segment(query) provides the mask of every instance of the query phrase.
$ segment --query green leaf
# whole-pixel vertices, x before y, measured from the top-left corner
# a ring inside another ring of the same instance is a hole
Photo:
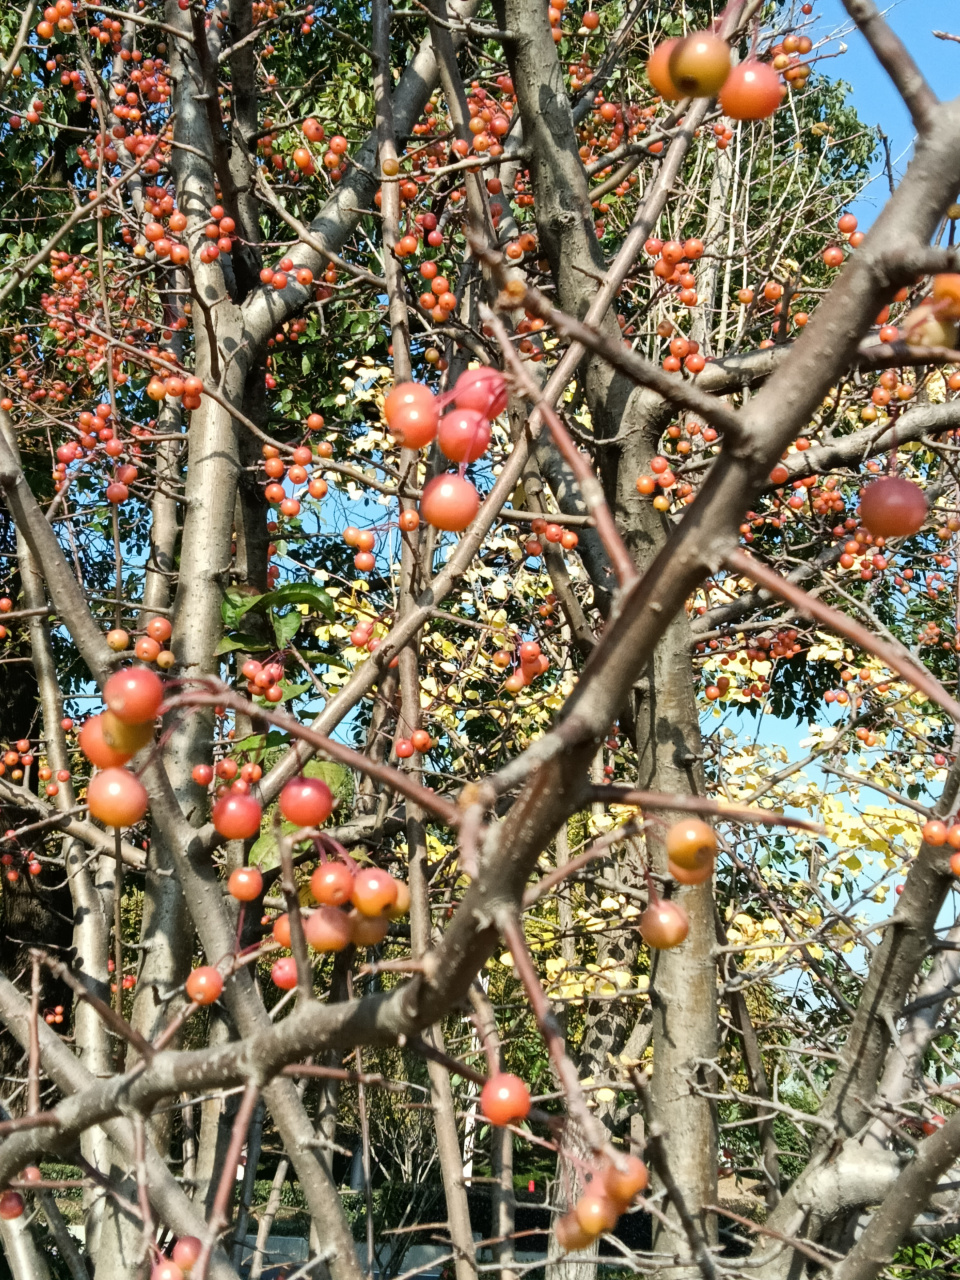
[[[291,701],[312,687],[311,682],[305,681],[299,684],[290,686],[284,691],[282,701],[285,702]]]
[[[252,609],[268,609],[272,612],[282,606],[292,604],[307,605],[312,612],[320,613],[332,622],[335,616],[334,602],[327,592],[314,583],[288,583],[272,593],[249,595],[234,588],[228,588],[221,603],[221,614],[227,630],[236,630],[242,617]]]
[[[335,616],[335,607],[332,599],[325,590],[313,583],[288,583],[269,595],[269,603],[271,607],[286,604],[306,604],[314,611],[322,614],[331,622]]]
[[[229,629],[235,629],[240,619],[264,598],[261,594],[250,595],[235,588],[228,588],[221,603],[221,615],[225,625]]]
[[[336,666],[349,671],[353,671],[353,666],[339,655],[335,655],[322,651],[306,650],[301,648],[299,652],[305,661],[321,666]]]
[[[249,854],[249,860],[252,865],[258,865],[264,868],[278,864],[279,854],[277,848],[273,823],[272,820],[265,824],[262,833],[251,847]],[[281,824],[282,833],[288,835],[297,830],[296,824],[283,820]],[[271,816],[275,811],[275,806],[271,806],[269,812]]]
[[[269,750],[289,745],[287,735],[278,730],[270,730],[265,737],[261,734],[252,735],[233,743],[233,750],[237,752]]]
[[[271,611],[271,619],[278,646],[281,650],[285,649],[296,634],[302,621],[302,615],[294,610],[285,614],[279,614],[275,611]]]
[[[238,650],[251,652],[267,650],[271,647],[265,642],[245,633],[238,633],[231,636],[224,636],[215,649],[215,655],[223,655]]]
[[[354,775],[348,767],[337,762],[314,758],[303,766],[302,772],[306,777],[320,778],[328,784],[341,806],[339,820],[343,820],[343,815],[349,812],[354,800]]]
[[[241,642],[234,638],[224,636],[217,645],[214,651],[215,656],[221,656],[242,648]]]
[[[269,867],[275,865],[279,859],[275,837],[271,826],[267,826],[251,847],[248,856],[250,864],[254,866]]]

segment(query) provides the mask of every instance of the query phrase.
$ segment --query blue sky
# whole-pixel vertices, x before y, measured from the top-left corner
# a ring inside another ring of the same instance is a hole
[[[823,65],[827,75],[846,80],[852,87],[852,99],[864,124],[880,125],[890,138],[897,176],[901,176],[909,159],[914,132],[908,114],[891,82],[876,60],[866,41],[853,27],[840,0],[821,0],[815,4],[813,33],[818,41],[840,32],[848,51],[842,56]],[[931,34],[935,29],[960,35],[960,7],[955,0],[901,0],[884,8],[888,22],[901,38],[938,96],[947,99],[960,92],[960,44],[938,40]],[[887,190],[885,178],[880,177],[853,207],[865,230],[875,216]],[[827,52],[835,52],[839,37]]]

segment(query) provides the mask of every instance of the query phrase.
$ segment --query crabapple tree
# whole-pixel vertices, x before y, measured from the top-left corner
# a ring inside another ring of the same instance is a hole
[[[0,733],[0,1055],[0,1239],[14,1280],[261,1276],[272,1230],[297,1230],[310,1244],[302,1275],[400,1274],[411,1243],[433,1243],[457,1280],[546,1268],[552,1280],[593,1280],[599,1266],[669,1278],[789,1280],[829,1268],[838,1280],[956,1268],[958,903],[960,412],[960,99],[943,103],[871,0],[845,0],[848,29],[832,32],[811,3],[635,0],[432,0],[406,8],[258,0],[134,0],[126,7],[31,2],[0,17]],[[917,139],[866,231],[853,211],[887,140],[859,120],[834,69],[845,39],[862,39],[910,113]]]

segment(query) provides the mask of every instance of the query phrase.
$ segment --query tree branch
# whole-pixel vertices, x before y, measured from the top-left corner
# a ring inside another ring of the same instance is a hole
[[[893,82],[909,110],[915,128],[922,134],[931,128],[932,116],[938,106],[938,100],[903,43],[886,22],[872,0],[843,0],[844,6],[870,45],[876,57]]]
[[[204,1235],[204,1220],[148,1139],[145,1150],[151,1206],[165,1224],[178,1234]],[[76,1097],[91,1089],[94,1093],[112,1081],[97,1081],[42,1019],[39,1030],[42,1063],[45,1071],[61,1092]],[[9,980],[0,974],[0,1017],[18,1042],[25,1048],[29,1045],[29,1007]],[[132,1122],[120,1117],[125,1105],[119,1100],[109,1119],[92,1118],[91,1123],[102,1123],[106,1133],[115,1146],[121,1159],[132,1165],[136,1157]],[[32,1160],[30,1155],[19,1161],[14,1146],[27,1135],[21,1130],[0,1145],[0,1183],[5,1183]],[[69,1130],[43,1129],[48,1135],[60,1134],[59,1139],[35,1148],[37,1152],[45,1150],[62,1157],[87,1125],[81,1124],[69,1136]],[[219,1247],[212,1257],[210,1280],[238,1280],[237,1273]],[[70,1104],[71,1098],[67,1097],[56,1108],[57,1115]],[[34,1150],[28,1141],[24,1150]]]
[[[35,563],[42,568],[53,605],[59,617],[69,629],[94,677],[101,685],[120,659],[109,647],[92,616],[84,594],[69,566],[52,529],[38,504],[22,471],[11,443],[15,439],[13,425],[7,412],[0,409],[0,483],[15,522],[30,548]]]
[[[833,1274],[834,1280],[874,1280],[891,1260],[916,1218],[928,1204],[940,1178],[960,1155],[960,1112],[957,1112],[937,1131],[921,1143],[914,1158],[904,1168],[853,1248],[835,1267]]]

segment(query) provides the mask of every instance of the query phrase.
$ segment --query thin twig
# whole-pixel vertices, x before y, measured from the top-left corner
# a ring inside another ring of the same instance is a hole
[[[581,1087],[577,1068],[566,1053],[564,1040],[534,966],[519,922],[512,913],[503,912],[497,922],[509,950],[546,1044],[559,1082],[565,1093],[569,1113],[576,1121],[590,1147],[598,1154],[605,1152],[607,1145],[606,1132],[596,1116],[590,1111]]]
[[[733,440],[740,430],[738,414],[720,399],[699,389],[695,381],[668,373],[627,346],[608,337],[599,329],[583,322],[551,305],[546,296],[533,286],[527,285],[522,296],[511,291],[504,303],[510,308],[521,307],[544,320],[559,335],[573,340],[588,350],[595,352],[637,384],[651,389],[668,401],[691,412]],[[501,256],[487,253],[483,257],[488,261]]]
[[[717,1280],[717,1268],[714,1260],[670,1168],[662,1127],[659,1123],[655,1122],[648,1127],[645,1156],[662,1184],[667,1197],[673,1205],[688,1243],[692,1257],[705,1280]],[[642,1105],[646,1105],[649,1095],[646,1078],[635,1068],[631,1073]]]
[[[30,0],[24,8],[19,29],[10,53],[0,70],[0,95],[2,95],[11,76],[29,39],[33,19],[37,6],[36,0]]]
[[[137,162],[107,187],[93,200],[78,206],[43,246],[21,267],[13,267],[10,281],[0,289],[0,303],[4,302],[37,267],[47,260],[56,247],[76,225],[89,219],[105,202],[109,200],[135,176],[139,175],[142,168],[153,155],[161,140],[158,136]]]
[[[574,473],[585,506],[594,519],[597,532],[609,557],[620,586],[628,587],[638,580],[637,569],[618,531],[601,484],[588,460],[576,446],[565,426],[515,352],[500,318],[485,306],[481,306],[481,316],[491,326],[503,352],[504,359],[523,394],[532,401],[549,428],[559,451]]]
[[[309,1001],[313,995],[313,972],[309,960],[300,909],[298,888],[294,872],[291,841],[283,832],[279,806],[274,815],[274,831],[281,862],[281,886],[287,907],[292,952],[296,965],[298,1001]]]
[[[292,1064],[283,1068],[281,1074],[295,1078],[300,1077],[330,1079],[382,1088],[392,1092],[405,1092],[411,1088],[418,1088],[422,1086],[403,1084],[393,1081],[378,1073],[360,1072],[310,1063]]]
[[[825,833],[825,827],[819,823],[775,811],[770,811],[751,806],[727,805],[703,796],[675,795],[613,785],[598,785],[587,788],[585,799],[607,805],[618,804],[707,814],[732,821],[764,825],[793,827],[819,834]]]
[[[259,169],[255,169],[254,178],[258,191],[262,197],[275,211],[284,222],[294,231],[301,242],[345,273],[382,291],[386,290],[387,284],[384,279],[356,266],[330,250],[302,223],[286,209],[273,193]]]
[[[228,1222],[228,1211],[242,1150],[259,1095],[258,1086],[253,1082],[247,1082],[234,1122],[228,1147],[208,1223],[208,1228],[193,1273],[197,1280],[206,1280],[210,1259],[218,1237]]]
[[[709,1204],[703,1206],[705,1211],[719,1214],[732,1220],[754,1232],[780,1241],[808,1257],[820,1267],[832,1267],[835,1260],[810,1246],[796,1237],[788,1237],[770,1228],[756,1223],[721,1206]]]
[[[182,693],[166,701],[162,712],[185,706],[227,706],[248,716],[271,723],[311,745],[330,759],[366,774],[431,811],[454,828],[460,824],[460,811],[455,805],[418,783],[403,771],[380,763],[302,724],[293,716],[270,707],[258,707],[218,681],[208,679],[192,685]]]
[[[78,977],[63,963],[54,959],[42,951],[37,951],[42,963],[48,967],[55,977],[69,986],[78,999],[84,1000],[94,1008],[107,1027],[130,1044],[140,1056],[149,1061],[154,1055],[155,1049],[118,1012],[88,989]]]
[[[939,102],[907,48],[885,20],[872,0],[843,0],[846,10],[868,42],[876,57],[893,82],[909,111],[915,128],[922,134],[927,133]]]
[[[135,1167],[138,1203],[143,1221],[143,1258],[149,1259],[151,1246],[155,1238],[155,1229],[149,1196],[149,1187],[146,1160],[146,1130],[143,1116],[138,1113],[133,1117],[134,1133]]]
[[[121,830],[118,826],[114,831],[115,876],[114,897],[114,950],[115,1004],[117,1014],[122,1017],[123,1001],[123,944],[122,921],[123,886],[123,867],[121,837]]]
[[[54,1110],[36,1114],[22,1116],[0,1121],[0,1138],[15,1132],[36,1127],[58,1127],[62,1121]]]

